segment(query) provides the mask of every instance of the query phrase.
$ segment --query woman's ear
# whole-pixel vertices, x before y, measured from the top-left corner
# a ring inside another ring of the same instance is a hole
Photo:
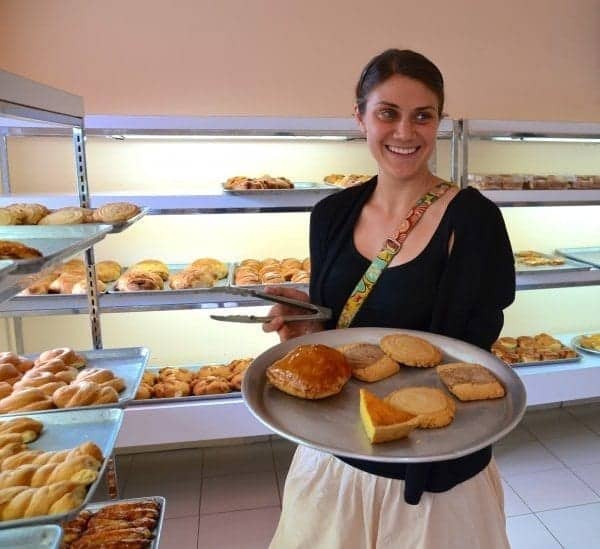
[[[357,104],[355,104],[354,107],[354,118],[355,118],[360,129],[362,133],[366,136],[366,128],[363,121],[362,115]]]

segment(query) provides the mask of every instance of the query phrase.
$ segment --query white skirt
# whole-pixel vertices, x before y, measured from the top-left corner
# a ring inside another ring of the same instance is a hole
[[[494,460],[482,471],[470,479],[443,493],[423,493],[419,505],[410,505],[404,502],[404,481],[375,476],[352,467],[333,456],[304,446],[298,446],[286,480],[281,515],[270,549],[375,549],[383,548],[412,549],[510,549],[506,532],[502,486]]]

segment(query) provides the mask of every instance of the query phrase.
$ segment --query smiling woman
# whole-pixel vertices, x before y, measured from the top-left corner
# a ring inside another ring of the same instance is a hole
[[[274,306],[266,331],[277,330],[282,340],[325,329],[352,327],[387,327],[439,333],[489,349],[503,326],[503,310],[514,300],[515,280],[512,252],[502,217],[497,207],[472,188],[461,190],[431,174],[428,167],[444,105],[443,77],[437,67],[421,54],[407,50],[388,50],[373,58],[363,71],[356,89],[355,116],[378,166],[378,175],[366,183],[329,196],[316,205],[311,215],[310,236],[311,266],[310,301],[332,308],[332,321],[284,323],[281,316],[295,312],[281,305]],[[298,447],[286,481],[280,522],[271,549],[310,547],[329,549],[396,547],[415,549],[461,549],[466,545],[491,549],[507,549],[502,489],[490,446],[458,459],[425,463],[383,463],[338,457],[305,447]],[[308,295],[277,288],[274,293],[308,301]]]

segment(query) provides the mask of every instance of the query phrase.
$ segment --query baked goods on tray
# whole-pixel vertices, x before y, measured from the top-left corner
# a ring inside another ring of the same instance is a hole
[[[23,260],[36,259],[42,257],[42,253],[36,249],[17,241],[7,240],[0,240],[0,259],[5,260]]]
[[[152,545],[155,531],[161,512],[159,501],[151,498],[145,499],[118,502],[111,504],[103,505],[97,510],[84,509],[73,519],[62,524],[64,549],[112,548],[116,549],[120,547],[141,549]]]
[[[438,365],[442,360],[442,354],[438,348],[429,342],[422,338],[406,334],[398,333],[394,333],[383,337],[380,342],[381,349],[390,357],[394,360],[407,366],[418,367],[432,367]]]
[[[371,382],[375,382],[395,374],[399,372],[400,367],[398,363],[393,360],[384,353],[380,346],[367,343],[355,343],[343,345],[337,348],[345,356],[352,371],[352,376],[362,381]]]
[[[579,346],[585,349],[596,351],[600,351],[600,333],[595,333],[593,334],[587,334],[579,336],[578,341]]]
[[[397,390],[386,396],[384,400],[393,407],[418,416],[419,427],[428,429],[444,427],[451,423],[454,417],[456,409],[456,405],[454,399],[439,389],[431,387],[420,387],[407,387]]]
[[[147,370],[143,375],[141,383],[134,399],[139,400],[222,394],[240,391],[243,378],[248,367],[253,359],[249,358],[231,360],[228,364],[219,364],[201,367],[193,370],[180,367],[168,367],[162,368],[157,371]]]
[[[306,399],[319,399],[328,397],[339,393],[351,377],[351,369],[345,357],[340,351],[324,345],[315,344],[298,346],[267,368],[266,373],[268,381],[278,389],[293,396]]]
[[[347,175],[339,174],[330,174],[323,178],[324,182],[332,184],[344,188],[355,186],[366,182],[372,179],[373,175],[361,175],[351,174]]]
[[[462,401],[484,400],[489,399],[501,398],[505,396],[505,389],[494,374],[489,370],[481,365],[468,363],[450,363],[437,366],[436,370],[441,380],[452,394]]]
[[[310,280],[310,261],[308,257],[303,260],[295,258],[287,258],[280,260],[273,258],[267,258],[262,260],[252,259],[245,259],[240,262],[235,269],[234,280],[235,285],[244,286],[263,284],[267,285],[272,284],[283,284],[287,282],[303,283],[307,284]]]
[[[596,175],[564,175],[548,174],[544,175],[536,174],[468,174],[468,181],[469,185],[482,190],[516,190],[520,189],[531,190],[555,190],[578,189],[595,189],[600,188],[600,176]]]
[[[366,389],[360,389],[360,415],[364,428],[371,443],[379,443],[404,438],[419,425],[419,420],[417,416],[411,413],[395,408]]]
[[[565,264],[565,259],[559,256],[555,256],[541,253],[533,250],[524,250],[513,253],[517,264],[536,267],[537,266],[556,266]]]
[[[492,346],[492,353],[508,364],[516,364],[547,361],[552,362],[564,359],[574,359],[578,358],[578,354],[572,349],[562,344],[560,341],[545,333],[541,333],[534,336],[504,337],[499,338]]]
[[[33,361],[9,352],[0,353],[0,414],[106,404],[119,402],[119,393],[125,389],[125,381],[108,369],[94,368],[78,370],[86,365],[86,358],[69,348],[58,348],[43,352]]]
[[[293,189],[294,187],[293,183],[288,179],[284,177],[272,177],[269,175],[263,175],[257,178],[252,178],[244,176],[235,176],[228,179],[224,185],[224,189],[229,190],[258,190]]]

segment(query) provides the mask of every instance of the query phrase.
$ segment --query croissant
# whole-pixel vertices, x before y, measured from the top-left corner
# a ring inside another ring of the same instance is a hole
[[[47,485],[61,481],[69,481],[81,484],[88,485],[92,483],[96,480],[101,463],[88,455],[79,455],[62,463],[49,463],[38,468],[36,472],[31,477],[29,486],[36,487]]]
[[[169,285],[172,289],[177,290],[199,288],[210,288],[214,286],[215,281],[215,277],[209,270],[195,269],[180,271],[172,276],[169,281]]]
[[[115,285],[115,289],[118,291],[149,291],[162,290],[164,287],[163,279],[158,275],[152,272],[134,271],[128,271],[118,279]]]
[[[53,408],[52,401],[44,392],[37,388],[27,388],[23,390],[12,394],[0,400],[0,413],[5,413],[17,411],[30,411],[45,410]]]
[[[104,387],[108,386],[114,388],[118,393],[125,389],[125,384],[122,378],[115,376],[113,372],[107,369],[95,368],[90,368],[80,372],[75,380],[75,383],[79,383],[83,381],[89,381],[94,382]]]
[[[0,422],[0,434],[17,433],[21,434],[24,443],[31,442],[37,438],[42,430],[43,426],[42,422],[29,418],[24,417],[22,418],[17,418],[4,422]]]
[[[66,512],[78,506],[83,502],[86,491],[85,487],[74,482],[63,481],[47,486],[32,488],[20,486],[0,490],[0,519],[5,520],[13,520],[51,514]],[[1,503],[7,499],[6,503]]]
[[[91,381],[81,381],[61,388],[53,393],[52,400],[58,408],[67,408],[112,403],[118,402],[119,398],[117,391],[111,387],[107,386],[103,387]],[[2,401],[0,402],[1,407]]]

